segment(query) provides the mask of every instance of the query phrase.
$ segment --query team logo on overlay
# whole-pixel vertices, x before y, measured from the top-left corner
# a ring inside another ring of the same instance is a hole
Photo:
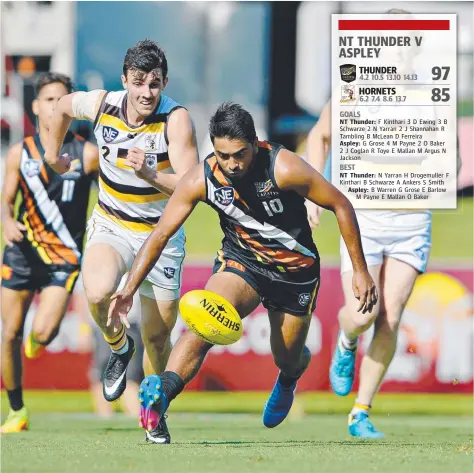
[[[345,85],[341,86],[341,97],[340,102],[343,103],[349,102],[347,103],[353,102],[356,100],[355,93],[355,86],[353,85]]]
[[[105,142],[110,143],[118,136],[119,132],[115,129],[109,126],[104,126],[102,132],[103,138]]]
[[[299,295],[298,300],[299,304],[304,307],[307,306],[311,298],[311,294],[309,293],[303,293]]]
[[[341,80],[348,83],[353,82],[356,78],[356,66],[352,64],[343,64],[345,65],[340,65],[340,70]]]
[[[235,195],[234,192],[234,188],[225,186],[227,187],[222,187],[214,191],[214,195],[217,202],[222,205],[227,206],[231,204],[234,200]]]

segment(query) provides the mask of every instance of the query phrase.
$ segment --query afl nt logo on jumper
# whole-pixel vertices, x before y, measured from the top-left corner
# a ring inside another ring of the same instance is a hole
[[[223,188],[216,189],[214,192],[215,198],[218,203],[222,205],[226,206],[230,205],[233,202],[234,198],[234,189],[231,187],[221,187]]]
[[[109,126],[105,126],[104,125],[102,135],[103,133],[103,138],[105,142],[110,143],[118,136],[119,131]]]

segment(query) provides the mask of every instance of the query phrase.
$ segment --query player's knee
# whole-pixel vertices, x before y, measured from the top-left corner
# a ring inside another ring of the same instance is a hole
[[[86,297],[90,304],[98,305],[102,305],[109,304],[110,298],[113,294],[115,292],[113,288],[105,284],[98,283],[85,286],[85,291]]]
[[[342,320],[347,314],[350,316],[351,320],[357,331],[366,331],[374,322],[377,318],[379,314],[378,308],[373,308],[372,312],[361,313],[363,311],[357,312],[357,308],[349,308],[346,306],[341,309],[339,316],[339,320]]]
[[[377,332],[386,334],[390,336],[395,336],[397,335],[400,323],[400,319],[399,314],[388,311],[383,313],[382,313],[377,321],[376,328],[375,326]]]
[[[59,328],[57,328],[43,327],[38,330],[35,330],[34,334],[34,338],[36,342],[42,345],[48,345],[55,339],[59,332]]]
[[[171,330],[163,328],[162,330],[151,332],[145,331],[142,335],[145,345],[152,345],[157,351],[161,352],[165,351],[168,346],[170,342]]]
[[[15,342],[19,342],[21,343],[23,339],[22,329],[21,328],[19,329],[16,327],[5,324],[2,328],[2,334],[1,336],[2,344],[10,344]]]

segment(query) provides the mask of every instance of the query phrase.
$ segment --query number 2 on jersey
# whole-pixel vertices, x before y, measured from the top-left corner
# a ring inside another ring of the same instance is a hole
[[[278,197],[277,199],[273,199],[268,202],[268,203],[264,201],[262,203],[267,213],[270,217],[277,213],[282,213],[284,209],[281,201]]]

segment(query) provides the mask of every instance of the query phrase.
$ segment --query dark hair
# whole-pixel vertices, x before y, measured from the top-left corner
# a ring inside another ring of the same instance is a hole
[[[63,74],[51,72],[46,72],[40,74],[36,81],[35,86],[36,95],[38,95],[41,90],[46,86],[53,83],[62,83],[70,94],[73,90],[73,86],[71,78]]]
[[[139,70],[148,73],[158,68],[160,68],[162,72],[163,78],[167,77],[168,69],[167,59],[163,50],[157,43],[148,39],[140,41],[134,46],[128,49],[125,56],[123,66],[123,73],[125,77],[128,70]]]
[[[223,102],[212,117],[210,121],[209,129],[211,141],[214,143],[214,139],[224,137],[231,139],[241,139],[251,143],[257,138],[253,119],[249,112],[243,109],[241,105],[230,102]]]

